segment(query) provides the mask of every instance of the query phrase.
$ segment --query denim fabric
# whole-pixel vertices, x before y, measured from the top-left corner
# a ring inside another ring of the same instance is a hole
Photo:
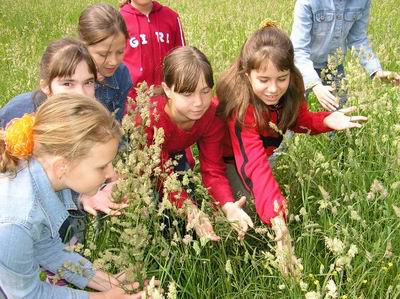
[[[33,113],[36,109],[33,99],[33,91],[28,93],[24,93],[17,96],[13,98],[4,106],[0,110],[0,125],[4,129],[8,122],[14,118],[18,118],[22,116],[26,113]]]
[[[370,75],[382,69],[379,61],[370,47],[367,35],[367,30],[371,0],[297,0],[294,12],[294,19],[291,36],[295,53],[295,62],[302,74],[306,88],[310,88],[321,81],[317,73],[314,69],[320,69],[326,66],[329,54],[335,54],[337,49],[341,49],[343,54],[343,60],[347,49],[355,48],[362,65]]]
[[[97,99],[107,107],[110,112],[115,112],[115,118],[119,121],[121,121],[125,111],[125,107],[127,100],[128,93],[132,87],[132,81],[127,67],[123,64],[121,64],[116,71],[112,77],[106,77],[104,81],[100,82],[96,82],[95,95]]]
[[[85,288],[94,274],[91,263],[78,254],[65,251],[65,246],[61,241],[58,231],[69,215],[67,210],[77,210],[76,205],[72,199],[71,190],[67,189],[58,192],[54,191],[46,174],[40,163],[33,159],[22,167],[15,177],[0,176],[0,287],[8,298],[88,298],[88,293],[64,287],[54,286],[39,280],[39,265],[48,270],[55,273],[65,265],[69,263],[80,266],[84,274],[75,273],[64,268],[64,279],[80,288]]]

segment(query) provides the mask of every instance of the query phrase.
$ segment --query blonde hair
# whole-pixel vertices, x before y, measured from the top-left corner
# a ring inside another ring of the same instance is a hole
[[[99,102],[88,97],[80,95],[64,94],[60,94],[49,97],[36,112],[34,124],[32,129],[33,139],[33,148],[32,157],[38,157],[49,154],[61,156],[71,161],[78,161],[86,156],[95,143],[105,143],[112,139],[120,140],[121,134],[121,130],[119,125],[110,112]],[[4,132],[2,132],[0,140],[0,173],[11,172],[15,172],[19,159],[11,156],[5,149]]]
[[[79,18],[78,30],[81,40],[88,46],[94,45],[112,36],[122,33],[126,39],[129,39],[129,34],[124,20],[120,13],[111,5],[102,3],[103,4],[94,4],[85,9],[81,14]]]

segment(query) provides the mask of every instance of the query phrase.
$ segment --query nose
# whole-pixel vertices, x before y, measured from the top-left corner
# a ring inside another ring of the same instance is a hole
[[[268,87],[268,92],[272,94],[276,93],[276,92],[278,89],[277,82],[275,80],[271,80],[271,81]]]
[[[201,107],[203,103],[203,101],[201,95],[197,94],[194,94],[193,97],[193,106],[197,107]]]
[[[109,179],[110,179],[116,176],[116,174],[113,166],[111,162],[107,165],[107,166],[105,170],[105,176],[106,180]]]
[[[88,95],[85,91],[85,90],[81,84],[76,84],[76,85],[74,89],[74,93],[75,92],[81,95],[85,95],[88,96]]]

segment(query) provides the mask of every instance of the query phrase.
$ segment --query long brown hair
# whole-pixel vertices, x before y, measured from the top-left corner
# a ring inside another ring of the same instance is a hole
[[[85,9],[81,14],[79,18],[78,30],[81,40],[88,46],[94,45],[112,36],[115,36],[120,33],[124,35],[126,39],[129,39],[129,34],[124,20],[120,13],[112,6],[108,4],[102,3],[92,5]]]
[[[231,118],[233,115],[237,115],[238,120],[242,125],[245,112],[250,104],[254,106],[256,124],[259,130],[268,128],[269,119],[265,119],[265,114],[269,112],[268,106],[259,99],[254,93],[247,75],[253,70],[259,70],[263,68],[267,62],[272,62],[277,69],[281,71],[290,70],[290,81],[288,89],[278,103],[282,108],[282,115],[277,126],[280,130],[284,131],[294,123],[298,115],[300,105],[304,91],[304,87],[302,77],[299,71],[294,64],[294,51],[293,46],[287,34],[278,28],[273,26],[266,26],[253,33],[247,40],[242,47],[240,55],[228,69],[222,74],[217,83],[216,93],[220,102],[218,109],[218,114],[225,119]]]
[[[66,94],[59,94],[50,97],[42,104],[36,112],[32,131],[33,137],[33,151],[31,156],[36,157],[40,157],[44,155],[59,155],[71,161],[78,161],[86,156],[95,143],[105,143],[114,138],[119,140],[121,136],[121,130],[119,125],[112,115],[102,104],[95,100],[82,95]],[[0,132],[0,173],[13,173],[18,165],[19,159],[11,155],[6,149],[5,138],[8,130]]]
[[[187,46],[175,48],[164,58],[163,67],[163,82],[170,88],[174,87],[174,91],[178,93],[190,93],[195,91],[201,76],[204,76],[204,79],[208,87],[212,89],[214,85],[213,72],[211,65],[205,54],[195,47]],[[154,94],[161,94],[162,92],[159,87]]]

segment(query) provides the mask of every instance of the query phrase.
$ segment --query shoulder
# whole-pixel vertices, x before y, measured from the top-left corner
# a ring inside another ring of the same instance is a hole
[[[4,127],[8,122],[14,118],[20,117],[27,113],[32,113],[34,110],[34,105],[32,97],[34,93],[30,92],[28,93],[24,93],[17,96],[11,99],[5,106],[0,109],[0,115],[1,125]]]
[[[154,0],[154,5],[156,10],[157,11],[155,12],[164,17],[175,18],[179,17],[178,13],[173,10],[170,8],[166,6],[162,5],[159,3],[155,1]]]
[[[13,223],[28,226],[33,211],[37,206],[34,195],[31,178],[28,167],[24,167],[19,171],[15,177],[1,176],[0,179],[0,223]]]

